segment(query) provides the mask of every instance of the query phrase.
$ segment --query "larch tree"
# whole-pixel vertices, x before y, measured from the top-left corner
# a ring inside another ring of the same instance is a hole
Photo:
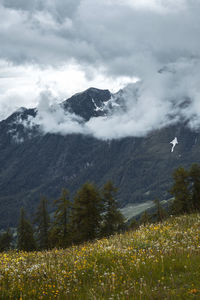
[[[75,196],[73,209],[72,216],[73,234],[74,238],[74,242],[78,243],[86,241],[95,239],[95,238],[99,237],[100,233],[102,214],[103,203],[98,190],[94,184],[90,183],[85,183],[80,189]]]
[[[104,210],[103,219],[102,230],[102,234],[107,236],[113,234],[119,230],[124,228],[124,218],[118,208],[117,202],[115,198],[116,192],[117,194],[117,189],[110,180],[103,186],[102,193],[104,204]]]
[[[47,209],[47,199],[44,197],[42,197],[36,212],[35,218],[36,230],[36,234],[37,238],[38,248],[42,250],[43,249],[48,249],[49,247],[49,234],[50,222],[50,218]]]
[[[200,166],[197,164],[193,164],[190,169],[189,172],[190,181],[191,197],[191,206],[192,210],[196,211],[200,211]]]
[[[176,214],[180,214],[189,212],[192,208],[191,198],[190,187],[189,172],[182,167],[180,167],[174,171],[173,176],[174,182],[172,188],[170,189],[170,193],[174,196],[174,200],[172,206],[172,212]]]
[[[160,201],[157,197],[154,201],[155,207],[156,210],[154,215],[156,219],[157,222],[162,222],[166,216],[166,213],[160,202]]]
[[[61,195],[58,199],[54,201],[54,205],[56,208],[54,215],[54,220],[52,225],[50,237],[52,246],[62,247],[63,248],[69,245],[71,237],[70,235],[69,228],[69,222],[70,216],[71,204],[69,196],[69,191],[66,189],[62,189]]]
[[[9,250],[11,246],[11,244],[13,237],[11,231],[8,229],[7,231],[3,233],[0,237],[0,252]]]
[[[145,226],[146,225],[150,223],[151,221],[152,216],[146,211],[144,211],[144,212],[141,216],[139,222],[141,224]]]
[[[32,251],[36,249],[36,244],[35,242],[33,228],[31,224],[26,218],[25,213],[23,208],[21,208],[20,215],[20,217],[17,232],[17,249],[19,250],[28,251]]]

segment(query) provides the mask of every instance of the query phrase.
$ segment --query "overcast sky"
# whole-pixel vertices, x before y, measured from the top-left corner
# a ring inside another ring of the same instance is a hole
[[[142,79],[146,83],[143,88],[144,96],[141,101],[142,105],[141,114],[148,103],[143,100],[148,98],[162,117],[162,112],[171,106],[162,102],[167,93],[173,93],[182,97],[184,93],[194,98],[193,108],[200,110],[198,103],[199,92],[200,22],[200,0],[194,0],[56,0],[0,0],[0,119],[4,118],[16,108],[22,106],[32,107],[38,105],[40,94],[46,91],[51,92],[53,101],[60,101],[91,86],[108,89],[115,91],[138,78]],[[158,71],[164,67],[168,69],[173,76],[162,79],[158,78]],[[154,111],[154,117],[158,117]]]

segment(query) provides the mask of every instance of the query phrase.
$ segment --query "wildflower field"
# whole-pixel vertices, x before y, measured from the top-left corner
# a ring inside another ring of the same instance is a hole
[[[82,245],[69,248],[65,250],[56,250],[26,253],[14,251],[0,254],[0,299],[76,299],[80,300],[89,299],[159,299],[200,299],[200,215],[173,217],[160,224],[150,224],[146,226],[142,226],[137,230]]]

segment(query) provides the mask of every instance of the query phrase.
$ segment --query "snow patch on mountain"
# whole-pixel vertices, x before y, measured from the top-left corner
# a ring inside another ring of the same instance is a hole
[[[104,109],[104,106],[98,107],[100,106],[96,106],[98,105],[96,104],[94,99],[92,97],[92,102],[93,102],[95,109],[94,107],[94,111],[104,111],[105,107]]]
[[[178,143],[178,140],[176,136],[170,143],[171,145],[172,143],[172,147],[171,152],[173,152],[175,147]]]

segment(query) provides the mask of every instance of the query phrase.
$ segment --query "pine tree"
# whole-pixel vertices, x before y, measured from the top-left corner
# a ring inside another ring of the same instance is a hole
[[[197,164],[193,164],[190,169],[189,172],[190,179],[191,199],[191,206],[192,210],[199,211],[200,211],[200,166]]]
[[[72,218],[73,229],[74,241],[77,243],[95,239],[95,238],[99,237],[100,233],[100,229],[102,217],[101,218],[102,210],[102,200],[96,186],[91,183],[85,183],[80,189],[77,193],[74,200],[74,204]]]
[[[104,186],[102,191],[104,204],[103,226],[102,230],[102,234],[105,235],[109,235],[113,234],[121,229],[123,229],[125,225],[124,222],[124,218],[123,216],[117,207],[117,203],[114,197],[117,192],[117,189],[110,180]]]
[[[34,238],[33,232],[33,228],[30,222],[26,219],[24,209],[22,208],[20,212],[20,218],[17,232],[18,237],[17,248],[18,250],[31,251],[35,250],[36,248],[36,244]]]
[[[174,183],[170,191],[171,194],[174,195],[174,200],[172,206],[172,212],[176,214],[188,213],[191,209],[191,196],[189,188],[190,183],[189,178],[189,172],[182,167],[180,167],[174,171],[173,175]]]
[[[37,238],[38,248],[42,250],[43,249],[48,249],[49,247],[49,234],[50,222],[50,218],[47,209],[47,199],[44,197],[42,197],[37,210],[35,218],[35,222],[37,227],[36,230]]]
[[[54,221],[51,230],[51,235],[50,233],[52,247],[53,246],[62,247],[62,248],[68,246],[70,242],[69,225],[69,219],[70,215],[71,203],[69,197],[69,193],[67,189],[63,189],[61,193],[61,194],[60,198],[54,201],[54,206],[55,204],[56,208],[54,215]]]
[[[9,229],[7,231],[0,236],[0,252],[9,250],[11,246],[12,239],[12,235]]]

